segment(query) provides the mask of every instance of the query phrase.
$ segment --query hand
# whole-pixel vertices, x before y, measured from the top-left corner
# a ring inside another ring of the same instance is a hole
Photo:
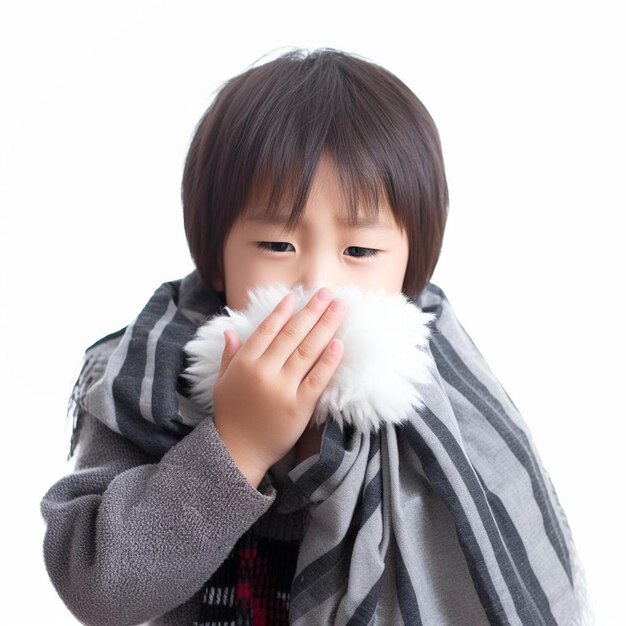
[[[339,341],[339,351],[333,353],[328,346],[343,317],[343,312],[336,312],[331,309],[329,301],[320,299],[319,290],[303,309],[291,317],[295,301],[293,294],[287,294],[244,344],[230,330],[225,333],[226,343],[218,376],[213,392],[214,420],[218,432],[235,461],[252,483],[258,485],[268,469],[289,452],[300,438],[312,417],[316,405],[339,363],[344,345]]]

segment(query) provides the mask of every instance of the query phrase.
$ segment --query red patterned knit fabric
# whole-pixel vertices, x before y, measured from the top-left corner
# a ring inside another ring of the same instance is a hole
[[[253,525],[237,542],[229,555],[204,586],[202,596],[202,604],[197,626],[279,626],[288,624],[290,590],[295,571],[300,541],[260,536],[257,525]]]

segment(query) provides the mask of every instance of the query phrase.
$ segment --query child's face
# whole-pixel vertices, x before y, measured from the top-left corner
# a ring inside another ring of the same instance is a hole
[[[283,226],[256,221],[249,216],[264,212],[264,206],[252,206],[245,217],[235,224],[226,238],[223,258],[225,286],[219,278],[212,284],[216,290],[225,292],[226,303],[231,309],[242,310],[248,305],[247,289],[275,282],[283,282],[291,289],[300,283],[304,288],[337,287],[352,283],[366,290],[382,288],[388,293],[397,293],[401,291],[408,260],[409,248],[407,235],[399,229],[388,206],[382,207],[379,216],[379,226],[371,228],[351,227],[335,220],[344,217],[340,208],[344,202],[334,171],[326,160],[322,159],[315,176],[305,211],[297,228],[292,232],[283,231]],[[376,256],[368,256],[371,249],[379,251]]]

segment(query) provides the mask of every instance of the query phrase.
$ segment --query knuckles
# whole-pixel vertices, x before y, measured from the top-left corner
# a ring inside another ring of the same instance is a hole
[[[296,348],[296,355],[304,361],[309,361],[313,359],[315,355],[312,347],[309,342],[303,342]]]
[[[257,328],[258,333],[264,336],[270,336],[275,334],[277,329],[275,324],[271,318],[266,318],[261,322]]]
[[[300,334],[300,330],[297,325],[292,323],[288,323],[283,327],[282,331],[285,336],[290,339],[295,340],[299,338]]]

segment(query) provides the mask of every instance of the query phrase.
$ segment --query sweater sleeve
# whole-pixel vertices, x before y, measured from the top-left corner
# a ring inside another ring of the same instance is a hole
[[[239,469],[220,438],[211,418],[207,417],[157,462],[125,438],[110,429],[88,413],[84,413],[73,472],[57,481],[43,496],[40,507],[46,526],[43,542],[43,556],[48,574],[58,594],[78,621],[93,626],[117,626],[138,624],[160,616],[182,604],[198,591],[225,559],[238,539],[269,508],[276,498],[274,486],[264,480],[257,489],[251,485]]]

